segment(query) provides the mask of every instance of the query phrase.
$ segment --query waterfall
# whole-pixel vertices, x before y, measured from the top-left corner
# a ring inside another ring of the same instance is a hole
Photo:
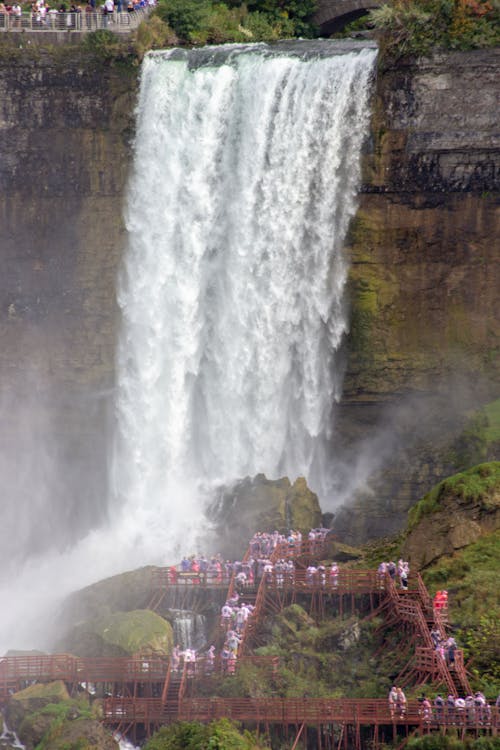
[[[142,68],[133,172],[130,182],[126,213],[129,244],[118,288],[123,321],[117,361],[117,436],[113,461],[113,490],[116,503],[141,524],[154,519],[160,543],[162,525],[178,536],[201,514],[203,490],[216,483],[263,471],[268,477],[305,475],[311,487],[325,497],[330,486],[328,449],[332,404],[340,396],[342,377],[337,351],[347,328],[344,295],[347,267],[341,248],[355,207],[360,176],[359,155],[367,129],[369,83],[376,50],[365,46],[346,48],[325,42],[310,44],[231,46],[213,50],[156,52],[147,55]]]
[[[180,646],[181,650],[189,649],[193,649],[197,652],[207,645],[206,624],[206,618],[202,615],[185,610],[172,610],[171,612],[174,616],[173,622],[174,642]]]
[[[143,61],[133,161],[126,210],[128,239],[117,293],[123,320],[116,360],[116,434],[110,466],[111,487],[108,520],[73,546],[29,559],[11,587],[8,580],[0,590],[2,605],[0,649],[44,647],[57,617],[57,598],[96,580],[144,564],[169,564],[194,548],[194,532],[203,528],[203,505],[212,484],[262,472],[269,477],[304,475],[326,508],[331,483],[329,446],[332,403],[339,397],[343,378],[337,351],[347,328],[344,294],[347,269],[342,249],[348,224],[354,212],[360,176],[359,155],[368,124],[369,85],[376,53],[374,45],[332,42],[298,42],[272,46],[256,45],[151,53]]]

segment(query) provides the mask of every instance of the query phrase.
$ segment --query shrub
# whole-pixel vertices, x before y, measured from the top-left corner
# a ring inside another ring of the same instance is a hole
[[[409,54],[416,55],[425,55],[434,47],[453,49],[468,49],[493,46],[500,44],[499,5],[494,6],[487,0],[393,0],[370,12],[371,23],[382,32],[382,47],[391,58]]]
[[[86,50],[99,58],[108,64],[115,62],[135,62],[135,57],[132,48],[128,41],[122,39],[116,34],[106,29],[102,29],[84,35],[83,46]]]
[[[160,2],[158,6],[157,12],[161,19],[173,29],[180,40],[189,42],[192,41],[192,37],[206,28],[206,24],[211,11],[211,4],[206,0],[164,0],[164,2]]]
[[[209,748],[213,750],[265,750],[264,746],[248,731],[240,732],[234,723],[226,719],[219,719],[206,726],[196,722],[180,722],[159,730],[146,744],[144,750],[205,750]]]
[[[140,24],[135,34],[134,41],[136,51],[139,58],[141,60],[146,52],[153,49],[163,49],[178,44],[178,37],[168,24],[157,15],[153,14],[147,21]]]

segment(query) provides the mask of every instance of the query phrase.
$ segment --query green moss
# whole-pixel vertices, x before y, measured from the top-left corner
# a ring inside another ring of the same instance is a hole
[[[156,648],[169,653],[172,647],[172,638],[171,629],[168,623],[156,613],[146,610],[138,610],[126,613],[116,613],[106,618],[98,624],[97,630],[105,641],[119,646],[128,653],[135,653],[145,647]]]
[[[266,746],[249,731],[241,731],[236,724],[228,719],[224,718],[212,721],[209,725],[204,725],[198,722],[178,722],[169,727],[162,727],[146,744],[144,750],[204,750],[208,748],[215,750],[265,750]]]
[[[473,658],[471,668],[477,689],[484,689],[490,698],[496,698],[500,679],[500,599],[498,593],[498,572],[500,568],[500,529],[450,556],[443,558],[423,572],[423,578],[431,593],[445,586],[449,593],[450,616],[455,628],[461,646],[465,651],[466,659]]]
[[[411,531],[419,522],[422,517],[438,510],[446,497],[454,497],[466,501],[480,501],[481,507],[487,510],[491,509],[493,493],[500,489],[500,462],[491,462],[478,465],[466,471],[452,476],[444,480],[437,485],[418,502],[409,512],[407,530]]]
[[[147,610],[135,610],[128,612],[117,612],[75,626],[65,637],[59,645],[65,650],[81,656],[91,657],[132,655],[140,652],[145,653],[157,653],[169,655],[173,646],[173,633],[171,624],[154,612]]]

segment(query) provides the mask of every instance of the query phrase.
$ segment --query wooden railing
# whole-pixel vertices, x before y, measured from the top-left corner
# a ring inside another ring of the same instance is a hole
[[[0,686],[4,681],[21,680],[30,680],[45,681],[62,680],[68,682],[125,682],[129,681],[156,682],[163,679],[167,675],[169,661],[168,657],[100,658],[82,658],[64,654],[48,655],[7,656],[0,659]]]
[[[492,705],[487,708],[464,710],[454,709],[450,711],[433,707],[429,715],[424,717],[420,702],[412,700],[408,702],[404,711],[391,711],[386,699],[346,699],[304,698],[286,699],[269,697],[260,699],[244,698],[186,698],[179,704],[178,719],[186,721],[195,720],[205,722],[224,717],[238,721],[269,722],[283,724],[299,724],[303,722],[313,725],[332,723],[346,723],[354,725],[384,725],[398,724],[414,726],[446,724],[450,716],[456,724],[479,729],[498,726],[499,709]],[[104,720],[108,723],[116,723],[125,720],[139,722],[146,716],[150,722],[162,722],[164,711],[158,699],[129,699],[109,698],[104,705]]]

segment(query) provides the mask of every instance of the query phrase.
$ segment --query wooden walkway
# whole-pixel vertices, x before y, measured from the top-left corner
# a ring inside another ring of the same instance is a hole
[[[160,726],[175,720],[209,721],[215,718],[228,717],[264,731],[273,726],[288,736],[306,738],[308,731],[314,731],[318,748],[327,750],[331,747],[359,750],[366,746],[377,747],[379,743],[400,738],[402,742],[413,732],[425,733],[453,725],[458,733],[496,734],[500,723],[497,708],[424,716],[417,701],[410,701],[405,712],[399,715],[391,714],[386,699],[351,700],[347,699],[218,698],[196,697],[192,687],[208,675],[228,673],[228,664],[222,660],[197,659],[196,664],[184,663],[177,673],[167,657],[150,657],[85,659],[64,654],[3,657],[0,661],[0,700],[6,702],[11,694],[35,682],[64,681],[73,694],[83,689],[103,699],[103,721],[118,731],[136,736],[148,736]],[[399,588],[389,576],[379,576],[375,570],[340,570],[336,576],[311,576],[305,567],[315,560],[321,560],[326,550],[316,542],[303,544],[300,550],[282,547],[273,552],[272,561],[293,557],[296,571],[288,574],[268,573],[255,585],[243,587],[242,600],[254,603],[254,610],[245,627],[235,668],[250,664],[263,671],[262,678],[267,680],[275,675],[279,666],[276,657],[253,657],[250,651],[264,617],[298,602],[319,622],[333,607],[338,614],[364,611],[367,617],[381,616],[385,628],[396,626],[404,630],[408,646],[408,662],[395,682],[406,685],[441,684],[448,694],[465,696],[471,693],[461,651],[456,652],[455,668],[451,670],[433,647],[429,629],[436,628],[446,636],[446,621],[442,614],[436,619],[431,599],[420,576],[410,576],[408,590]],[[157,608],[167,590],[172,588],[201,586],[207,588],[228,587],[228,598],[237,590],[235,578],[225,582],[190,576],[172,578],[168,569],[155,569],[152,579],[151,606]]]

